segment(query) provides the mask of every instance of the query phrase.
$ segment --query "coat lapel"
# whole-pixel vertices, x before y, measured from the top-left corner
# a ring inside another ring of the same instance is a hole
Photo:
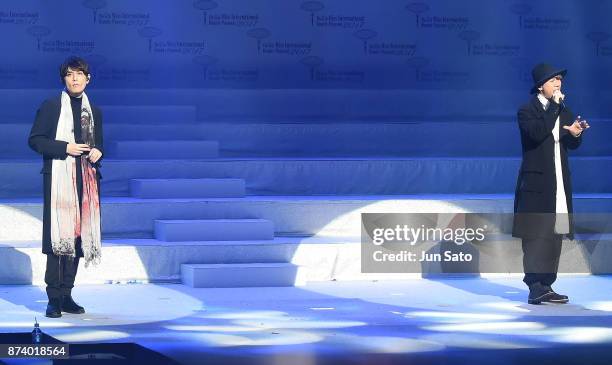
[[[540,101],[537,96],[536,94],[532,99],[531,101],[531,105],[533,110],[538,116],[542,116],[540,115],[544,114],[544,110],[542,105]]]

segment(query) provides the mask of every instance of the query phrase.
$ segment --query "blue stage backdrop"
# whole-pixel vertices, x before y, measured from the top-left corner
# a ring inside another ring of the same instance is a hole
[[[57,66],[67,55],[82,55],[91,62],[97,88],[214,88],[389,89],[526,90],[530,83],[530,69],[536,60],[546,60],[572,69],[568,84],[578,90],[590,90],[594,84],[612,85],[612,21],[612,1],[596,0],[523,1],[505,0],[435,1],[382,0],[97,0],[3,0],[0,4],[0,88],[52,88],[58,86]]]

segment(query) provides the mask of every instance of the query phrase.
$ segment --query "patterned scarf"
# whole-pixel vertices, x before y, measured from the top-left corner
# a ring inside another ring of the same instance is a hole
[[[52,163],[51,210],[51,239],[53,252],[57,255],[75,257],[76,253],[76,239],[80,237],[86,268],[90,263],[99,264],[101,257],[100,205],[96,175],[96,171],[85,156],[81,157],[83,189],[81,207],[78,206],[79,199],[78,195],[76,173],[76,159],[69,155],[64,160],[54,159]],[[75,143],[73,128],[74,123],[70,97],[64,90],[61,97],[61,110],[56,135],[56,140]],[[93,116],[87,95],[83,92],[82,96],[81,119],[81,127],[85,143],[93,144],[94,138],[94,123]]]

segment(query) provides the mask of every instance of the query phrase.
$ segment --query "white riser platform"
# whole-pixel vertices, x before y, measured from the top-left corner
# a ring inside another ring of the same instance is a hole
[[[248,264],[185,264],[181,265],[181,277],[182,283],[188,286],[196,288],[211,288],[218,287],[222,288],[237,287],[265,287],[294,286],[298,268],[294,265],[285,263],[250,263]]]
[[[203,241],[218,240],[222,241],[245,240],[270,240],[274,238],[274,226],[272,221],[261,219],[212,219],[208,220],[155,220],[155,238],[162,241],[174,242],[183,241]]]

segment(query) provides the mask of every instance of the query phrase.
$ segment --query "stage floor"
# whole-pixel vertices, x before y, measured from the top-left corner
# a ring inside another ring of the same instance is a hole
[[[220,289],[195,289],[180,285],[129,284],[85,285],[76,288],[73,297],[88,310],[84,315],[66,315],[58,319],[45,318],[46,295],[43,288],[34,286],[0,286],[0,332],[30,332],[36,315],[44,332],[68,343],[101,342],[135,342],[184,363],[197,364],[309,364],[394,364],[483,363],[510,364],[541,363],[569,364],[578,362],[588,364],[606,363],[612,357],[612,276],[561,276],[555,286],[556,291],[570,296],[570,303],[565,305],[526,305],[527,291],[519,276],[512,277],[425,279],[377,282],[336,282],[314,283],[300,287]]]

